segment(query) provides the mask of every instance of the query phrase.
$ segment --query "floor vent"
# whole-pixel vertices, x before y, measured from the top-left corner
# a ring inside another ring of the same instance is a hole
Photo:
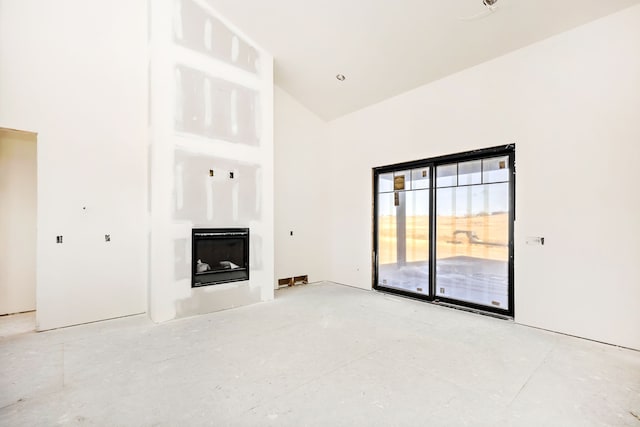
[[[308,277],[307,275],[303,275],[301,276],[296,276],[287,278],[283,278],[278,280],[278,287],[288,286],[290,287],[295,285],[306,284],[308,283]]]

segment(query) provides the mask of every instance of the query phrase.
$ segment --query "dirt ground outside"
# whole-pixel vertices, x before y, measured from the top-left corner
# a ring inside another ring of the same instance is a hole
[[[436,253],[438,259],[448,258],[458,256],[464,256],[501,261],[507,261],[509,253],[508,246],[509,215],[504,213],[490,215],[462,217],[446,216],[438,216],[437,221],[437,238]],[[408,216],[406,220],[406,242],[407,262],[428,261],[428,244],[429,216]],[[383,216],[378,218],[378,226],[379,264],[397,263],[397,241],[396,218],[392,216]]]

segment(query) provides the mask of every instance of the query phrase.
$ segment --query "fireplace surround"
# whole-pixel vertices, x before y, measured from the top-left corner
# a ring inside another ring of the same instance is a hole
[[[200,228],[192,230],[192,287],[199,287],[246,280],[249,280],[249,228],[223,228],[209,229]]]

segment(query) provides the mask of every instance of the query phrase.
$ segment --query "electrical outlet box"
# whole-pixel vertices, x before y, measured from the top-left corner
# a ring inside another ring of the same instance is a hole
[[[537,245],[541,246],[544,245],[545,241],[545,238],[543,237],[534,236],[530,236],[526,238],[526,244],[529,245]]]

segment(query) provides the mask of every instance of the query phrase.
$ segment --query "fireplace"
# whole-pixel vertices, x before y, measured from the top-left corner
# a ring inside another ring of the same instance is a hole
[[[224,229],[192,229],[192,287],[198,287],[245,280],[249,280],[249,228],[226,228]]]

